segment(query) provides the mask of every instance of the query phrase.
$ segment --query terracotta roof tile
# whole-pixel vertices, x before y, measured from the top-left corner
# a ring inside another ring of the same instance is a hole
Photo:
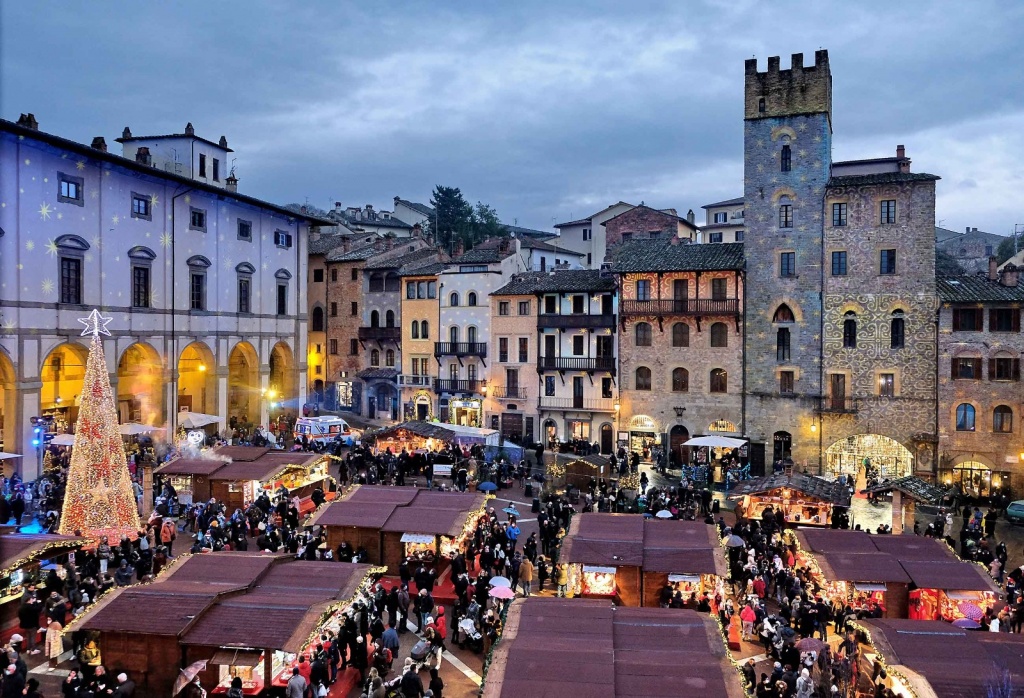
[[[744,269],[743,243],[692,244],[682,243],[674,245],[665,240],[645,240],[641,239],[623,243],[610,251],[612,270],[617,273],[632,273],[666,271],[699,271],[740,270]]]

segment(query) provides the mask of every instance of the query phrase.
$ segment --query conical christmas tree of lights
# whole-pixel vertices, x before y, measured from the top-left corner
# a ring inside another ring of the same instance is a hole
[[[68,535],[78,534],[97,539],[106,535],[113,545],[124,535],[136,538],[139,526],[138,511],[119,424],[100,334],[110,335],[105,326],[111,319],[101,317],[98,310],[93,310],[88,317],[78,320],[86,326],[81,336],[92,336],[87,362],[59,532]]]

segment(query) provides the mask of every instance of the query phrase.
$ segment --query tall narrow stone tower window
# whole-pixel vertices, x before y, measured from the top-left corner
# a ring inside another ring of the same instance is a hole
[[[852,311],[848,311],[845,315],[843,326],[843,348],[856,348],[857,344],[857,329],[856,314]]]
[[[781,152],[781,172],[791,172],[792,160],[791,147],[788,145],[783,145]]]

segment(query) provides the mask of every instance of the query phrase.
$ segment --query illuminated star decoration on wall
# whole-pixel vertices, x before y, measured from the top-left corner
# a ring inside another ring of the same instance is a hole
[[[50,208],[49,204],[44,202],[41,205],[38,212],[42,220],[49,220],[51,213],[52,209]]]
[[[82,331],[81,336],[97,336],[100,334],[110,336],[110,332],[106,327],[114,318],[105,318],[101,316],[98,309],[94,309],[86,318],[80,318],[77,320],[87,328]]]
[[[53,256],[57,256],[59,250],[54,240],[50,239],[46,244],[46,250],[49,255]]]

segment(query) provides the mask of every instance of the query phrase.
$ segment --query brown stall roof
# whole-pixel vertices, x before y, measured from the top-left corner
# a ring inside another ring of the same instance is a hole
[[[946,543],[930,537],[911,535],[875,535],[869,537],[870,541],[879,551],[891,554],[902,560],[918,560],[959,562],[955,555]]]
[[[1024,696],[1024,637],[1016,634],[967,631],[952,626],[944,622],[888,619],[871,619],[857,622],[869,632],[872,645],[892,671],[908,679],[918,695],[928,695],[928,688],[939,698],[972,698],[995,695],[1011,697]],[[1004,681],[1008,692],[1003,692]]]
[[[644,519],[638,515],[620,514],[589,513],[573,517],[568,534],[563,540],[560,559],[570,563],[575,563],[616,566],[642,566],[643,556]]]
[[[897,560],[890,555],[876,553],[845,553],[813,554],[823,574],[828,581],[838,581],[884,583],[909,583],[911,579]]]
[[[52,553],[59,553],[74,549],[88,542],[86,538],[71,536],[44,534],[27,534],[15,533],[0,536],[0,576],[6,576],[21,566],[43,559]]]
[[[687,695],[739,698],[744,695],[738,671],[729,661],[721,634],[712,618],[692,611],[614,607],[606,601],[535,598],[513,601],[502,637],[495,649],[483,688],[484,698],[510,698],[571,695],[577,698],[628,696],[653,697]]]
[[[214,602],[218,591],[208,587],[202,593],[163,593],[161,584],[154,584],[149,587],[125,588],[116,596],[101,600],[101,605],[92,615],[76,625],[75,629],[82,630],[176,637],[198,616]]]
[[[407,505],[417,496],[418,490],[414,488],[358,485],[353,489],[344,501],[363,503],[392,503],[398,505]]]
[[[244,446],[223,446],[215,450],[219,454],[227,457],[234,461],[254,461],[271,451],[266,447]]]
[[[998,589],[988,575],[978,564],[953,560],[937,560],[901,559],[900,564],[918,588],[939,589],[953,591],[985,591],[998,593]]]
[[[310,520],[309,525],[367,528],[378,529],[385,523],[397,505],[389,504],[364,503],[347,501],[338,501],[331,503],[322,509]]]
[[[469,518],[482,507],[486,499],[483,494],[459,493],[446,493],[421,491],[409,505],[396,507],[380,530],[387,532],[414,533],[442,535],[454,537],[461,534]]]
[[[235,461],[226,465],[211,475],[210,480],[227,481],[240,481],[249,480],[265,482],[273,479],[289,468],[304,468],[307,458],[297,458],[290,454],[284,453],[269,453],[253,461]]]
[[[160,466],[154,470],[154,474],[167,475],[192,475],[209,476],[221,468],[227,465],[228,461],[219,459],[183,459],[179,458],[168,462]]]
[[[803,549],[819,553],[873,553],[879,551],[873,542],[874,537],[864,532],[816,528],[801,528],[796,531],[796,536]]]
[[[849,489],[836,480],[831,480],[794,471],[790,473],[781,472],[766,476],[743,481],[736,485],[729,499],[737,499],[747,495],[758,495],[785,488],[794,490],[802,496],[830,503],[836,506],[849,507],[851,500]]]
[[[246,553],[241,554],[234,553],[226,559],[223,554],[204,554],[192,555],[171,566],[165,574],[159,576],[153,586],[160,584],[176,584],[195,583],[209,585],[221,585],[233,587],[248,587],[269,569],[277,558],[271,555]]]

